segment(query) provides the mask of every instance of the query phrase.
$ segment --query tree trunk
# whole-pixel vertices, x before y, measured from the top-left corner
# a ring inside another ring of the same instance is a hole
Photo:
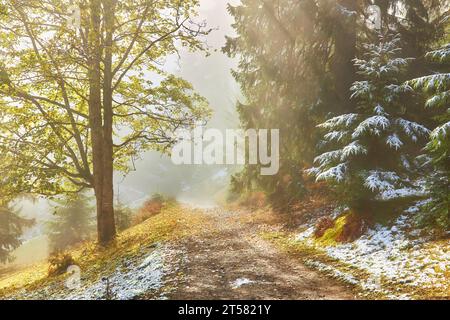
[[[334,36],[335,50],[332,65],[332,70],[335,77],[334,82],[336,97],[336,113],[341,114],[354,111],[355,107],[355,103],[350,99],[349,90],[356,78],[356,74],[353,61],[356,56],[356,42],[357,38],[356,17],[348,17],[343,14],[338,18],[341,22],[335,32]],[[338,0],[338,5],[339,5],[349,11],[357,11],[358,8],[356,0]]]
[[[89,120],[91,132],[93,171],[93,182],[96,200],[97,216],[97,231],[99,244],[106,245],[114,239],[115,232],[113,202],[112,163],[112,132],[108,138],[109,127],[112,127],[112,114],[110,115],[111,121],[106,121],[102,120],[102,104],[101,59],[102,55],[101,38],[101,0],[90,0],[90,12],[89,45],[89,101]]]
[[[109,240],[115,237],[116,233],[115,225],[114,206],[113,171],[113,123],[112,80],[112,51],[114,24],[115,9],[117,0],[104,0],[103,4],[105,27],[105,43],[104,66],[103,93],[103,114],[104,118],[103,127],[103,186],[102,212],[105,226],[104,232],[104,236]]]

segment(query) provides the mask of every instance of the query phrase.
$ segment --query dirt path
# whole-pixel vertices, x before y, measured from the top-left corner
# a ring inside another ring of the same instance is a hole
[[[302,265],[300,261],[290,257],[259,237],[257,228],[248,223],[243,223],[236,219],[236,213],[217,209],[204,211],[213,223],[213,232],[209,229],[199,235],[184,240],[178,244],[186,255],[180,271],[183,276],[177,282],[172,292],[166,296],[170,299],[354,299],[355,297],[351,290],[344,285],[328,278]]]

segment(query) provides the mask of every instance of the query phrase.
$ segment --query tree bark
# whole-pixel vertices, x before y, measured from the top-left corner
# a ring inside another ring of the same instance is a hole
[[[88,40],[89,54],[89,120],[91,132],[93,172],[93,182],[96,200],[97,216],[97,227],[98,241],[100,245],[106,245],[112,241],[116,235],[114,220],[113,200],[112,140],[112,107],[110,113],[104,111],[102,116],[102,94],[101,61],[102,56],[101,33],[101,0],[90,0],[90,24]],[[106,114],[108,119],[102,119]]]
[[[104,228],[104,238],[109,241],[114,238],[116,234],[114,210],[113,166],[113,105],[112,96],[113,92],[112,87],[112,51],[114,24],[115,9],[117,2],[116,0],[104,0],[103,4],[105,27],[105,42],[104,65],[103,90],[103,115],[104,119],[103,124],[103,180],[102,209]]]
[[[334,83],[336,95],[336,113],[341,114],[349,112],[353,112],[356,106],[354,102],[350,99],[349,90],[356,78],[356,74],[353,61],[356,56],[356,42],[357,38],[356,17],[346,17],[344,13],[339,18],[340,22],[335,32],[334,39],[335,49],[332,64],[332,71],[335,76]],[[356,0],[338,0],[337,4],[349,11],[357,11],[358,7]]]

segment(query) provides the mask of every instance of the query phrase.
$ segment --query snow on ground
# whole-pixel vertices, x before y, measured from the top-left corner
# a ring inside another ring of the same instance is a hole
[[[377,225],[358,240],[352,243],[323,247],[315,243],[313,236],[314,227],[311,226],[296,236],[296,240],[325,252],[330,257],[363,271],[370,277],[359,283],[362,288],[369,291],[387,293],[382,287],[382,283],[402,284],[419,288],[440,289],[444,292],[450,290],[450,242],[428,242],[423,239],[414,240],[405,231],[412,216],[413,209],[398,218],[392,227]],[[337,270],[332,271],[332,267],[319,262],[308,261],[311,266],[329,273],[349,283],[354,283],[354,279],[349,274],[336,274]],[[396,298],[408,298],[405,296],[396,296]]]
[[[307,259],[305,262],[305,266],[306,265],[320,271],[322,271],[329,274],[330,275],[347,283],[355,285],[359,284],[359,281],[355,277],[348,273],[343,272],[339,270],[324,263],[318,262],[320,261],[315,261],[311,259]]]
[[[248,284],[254,283],[255,282],[251,280],[246,278],[238,278],[231,284],[233,289],[236,289]]]
[[[177,264],[170,263],[166,263],[166,260],[170,260],[179,255],[177,251],[171,248],[167,245],[159,245],[153,248],[142,248],[139,254],[121,260],[115,270],[111,275],[93,281],[87,281],[83,276],[83,271],[81,271],[81,278],[80,285],[70,289],[66,287],[65,283],[55,283],[46,286],[41,289],[28,292],[23,290],[8,298],[17,299],[38,299],[61,300],[96,300],[107,299],[107,280],[109,284],[109,299],[128,300],[136,298],[143,294],[151,292],[157,292],[164,284],[164,275],[174,272]],[[164,299],[164,295],[158,298]]]
[[[158,248],[146,255],[141,263],[134,264],[130,262],[122,264],[108,279],[110,286],[111,294],[114,299],[123,300],[129,300],[134,298],[151,290],[158,290],[162,285],[164,270],[164,254],[162,250]],[[106,289],[106,281],[101,279],[90,285],[76,289],[60,298],[72,300],[85,300],[100,299],[104,298]],[[127,271],[121,271],[123,267]]]

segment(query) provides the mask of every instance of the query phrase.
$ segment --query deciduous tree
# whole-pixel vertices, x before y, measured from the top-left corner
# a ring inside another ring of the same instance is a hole
[[[68,10],[72,2],[68,0],[31,1],[14,0],[0,1],[0,48],[2,61],[0,83],[0,113],[2,120],[0,131],[0,150],[10,161],[0,164],[2,171],[9,176],[2,185],[2,192],[9,194],[26,192],[51,196],[63,193],[74,193],[86,188],[93,188],[96,196],[98,237],[99,243],[106,244],[115,237],[113,202],[113,169],[126,171],[130,160],[146,149],[166,150],[174,141],[173,131],[181,127],[188,127],[199,121],[203,121],[208,114],[207,102],[196,93],[188,82],[165,71],[164,62],[170,56],[176,55],[182,46],[192,50],[204,50],[203,36],[208,33],[203,23],[194,22],[198,0],[163,0],[80,0],[80,25],[69,23],[72,14]]]

